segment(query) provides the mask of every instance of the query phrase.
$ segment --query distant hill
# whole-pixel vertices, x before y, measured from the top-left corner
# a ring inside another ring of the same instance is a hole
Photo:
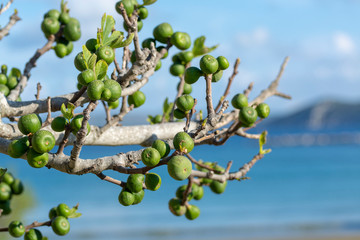
[[[360,103],[345,103],[333,101],[324,101],[315,105],[309,106],[299,111],[287,116],[270,119],[259,125],[260,128],[267,129],[272,132],[277,133],[328,133],[360,131]]]

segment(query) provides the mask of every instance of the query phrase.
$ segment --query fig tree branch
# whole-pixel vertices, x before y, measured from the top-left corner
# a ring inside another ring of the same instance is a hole
[[[26,231],[33,228],[44,226],[51,226],[51,224],[52,220],[48,220],[50,221],[43,222],[39,222],[35,221],[29,225],[25,226],[25,229]],[[5,228],[0,228],[0,232],[6,232],[10,229],[7,227],[3,227]]]

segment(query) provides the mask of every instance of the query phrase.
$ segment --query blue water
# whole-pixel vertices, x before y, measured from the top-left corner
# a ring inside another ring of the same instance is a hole
[[[187,183],[173,180],[169,177],[165,166],[154,170],[162,176],[163,184],[157,192],[146,191],[144,200],[140,205],[124,207],[119,204],[117,198],[121,189],[117,186],[101,180],[94,175],[72,176],[50,169],[31,169],[24,160],[14,159],[2,155],[2,165],[14,171],[35,194],[38,203],[36,208],[27,213],[24,222],[29,223],[34,220],[43,221],[47,220],[48,210],[62,201],[70,205],[80,204],[79,211],[84,215],[77,219],[71,219],[71,230],[67,239],[211,239],[223,239],[227,238],[248,239],[260,237],[300,236],[330,234],[360,234],[360,145],[343,145],[341,146],[323,146],[283,148],[277,147],[256,164],[248,174],[249,180],[230,182],[224,194],[218,196],[206,188],[204,198],[199,201],[190,201],[201,209],[201,216],[194,221],[189,221],[183,217],[174,217],[167,208],[168,199],[174,197],[177,186]],[[247,145],[240,138],[232,139],[224,146],[197,146],[192,154],[195,158],[210,161],[216,161],[225,167],[228,160],[234,160],[232,171],[237,169],[252,158],[258,151],[256,145]],[[85,147],[82,154],[83,158],[115,154],[119,152],[133,150],[133,147]],[[53,239],[65,239],[55,237],[49,228],[43,227],[42,231]],[[121,180],[126,180],[126,176],[110,172],[104,172]]]

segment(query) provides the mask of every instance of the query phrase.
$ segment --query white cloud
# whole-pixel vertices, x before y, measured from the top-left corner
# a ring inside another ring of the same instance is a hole
[[[336,50],[339,54],[347,55],[351,55],[352,54],[356,51],[356,47],[354,42],[352,38],[347,34],[342,32],[338,32],[333,35],[333,44]]]
[[[259,27],[254,29],[250,32],[246,33],[238,33],[236,37],[237,41],[237,43],[243,46],[250,47],[255,47],[259,46],[264,45],[269,41],[270,35],[268,29],[261,27]]]

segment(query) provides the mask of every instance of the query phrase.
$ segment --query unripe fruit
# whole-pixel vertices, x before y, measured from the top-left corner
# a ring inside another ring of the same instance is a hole
[[[191,84],[195,83],[202,75],[203,77],[203,73],[199,68],[195,67],[190,67],[186,69],[184,78],[186,83]]]
[[[182,152],[189,153],[193,150],[194,146],[194,142],[192,138],[185,132],[180,132],[175,135],[173,140],[173,144],[176,150]]]
[[[15,158],[19,158],[25,154],[28,150],[30,145],[30,143],[27,136],[16,140],[13,140],[9,145],[8,149],[8,153],[11,157]]]
[[[185,66],[181,64],[177,63],[173,64],[172,64],[169,69],[170,73],[174,76],[180,76],[184,74],[185,70]]]
[[[178,53],[172,56],[172,61],[173,63],[177,63],[181,64],[182,62],[181,58],[180,57],[180,53]]]
[[[61,43],[57,43],[55,47],[54,46],[54,50],[56,54],[59,58],[63,58],[64,57],[67,55],[67,47],[65,45]]]
[[[200,214],[200,210],[197,206],[193,205],[188,205],[187,208],[185,215],[187,219],[192,220],[196,219]]]
[[[122,190],[119,195],[118,198],[119,202],[124,206],[129,206],[133,204],[135,199],[134,195],[132,193],[125,190]]]
[[[139,20],[138,18],[137,27],[138,32],[140,32],[143,27],[143,23],[140,18]]]
[[[175,109],[174,112],[174,117],[178,119],[182,119],[186,117],[186,113],[184,112],[179,109]]]
[[[145,183],[146,187],[148,190],[155,191],[159,189],[161,185],[161,178],[158,174],[154,173],[147,173],[145,176]]]
[[[162,115],[158,115],[160,114],[157,115],[151,119],[151,121],[153,124],[157,124],[162,122]]]
[[[192,88],[191,84],[184,83],[183,91],[182,94],[190,94],[192,92]],[[179,90],[180,82],[177,87],[177,90]]]
[[[86,70],[87,68],[85,64],[85,60],[83,56],[83,53],[81,52],[79,52],[76,56],[74,60],[74,64],[77,70],[82,71]]]
[[[78,82],[84,86],[86,86],[91,82],[95,80],[95,75],[94,71],[90,69],[87,69],[78,74],[77,78]]]
[[[56,217],[58,216],[57,213],[57,207],[54,207],[49,210],[49,214],[48,215],[50,220],[51,220]]]
[[[218,69],[218,62],[213,56],[209,55],[204,55],[200,60],[200,67],[203,72],[207,74],[211,74],[215,73]]]
[[[181,205],[181,200],[177,198],[173,198],[171,199],[170,200],[168,204],[169,208],[169,210],[176,216],[180,216],[184,215],[186,211],[186,207]]]
[[[18,127],[21,132],[25,135],[29,134],[30,133],[34,133],[38,131],[41,128],[42,124],[41,118],[36,114],[32,113],[32,114],[25,115],[21,117],[20,118],[18,122]]]
[[[187,63],[191,62],[191,61],[194,57],[194,55],[192,51],[183,51],[185,52],[180,52],[179,57],[182,61],[182,62]]]
[[[111,90],[107,88],[104,88],[104,89],[101,95],[101,100],[107,101],[108,100],[111,98]]]
[[[212,75],[212,82],[219,82],[217,81],[221,80],[223,74],[223,70],[220,70],[218,71]]]
[[[217,56],[217,59],[219,67],[220,70],[224,70],[228,68],[229,67],[229,63],[227,59],[223,56],[219,56],[218,58]]]
[[[43,153],[39,153],[37,152],[32,148],[31,147],[27,153],[27,160],[29,165],[34,168],[41,168],[45,166],[48,162],[48,159],[49,157],[47,152]]]
[[[157,71],[161,68],[162,64],[160,60],[159,60],[156,65],[154,71]]]
[[[268,104],[264,103],[260,103],[256,108],[257,113],[260,118],[266,118],[268,117],[270,112],[270,108]]]
[[[181,96],[176,100],[176,106],[181,110],[184,112],[190,111],[193,108],[194,104],[194,98],[191,96],[186,94]]]
[[[61,216],[57,216],[51,223],[52,230],[53,230],[55,234],[62,236],[66,235],[70,230],[70,225],[68,221],[65,217]]]
[[[123,5],[127,15],[131,15],[133,13],[134,9],[134,5],[132,1],[130,0],[124,0],[120,1],[115,4],[115,8],[118,13],[121,14],[120,8],[119,7],[122,2]]]
[[[14,76],[10,76],[8,79],[7,84],[6,84],[9,89],[11,90],[15,88],[17,86],[18,82],[17,78]]]
[[[55,9],[52,9],[48,11],[44,16],[44,18],[46,18],[51,17],[55,19],[59,19],[60,15],[60,12],[59,11]]]
[[[87,90],[88,97],[92,100],[97,100],[101,99],[101,95],[104,90],[105,86],[103,82],[104,81],[99,80],[95,80],[89,83]]]
[[[169,161],[167,165],[168,172],[170,176],[176,180],[182,181],[190,176],[192,168],[192,164],[191,164],[190,160],[183,156],[179,155],[175,156],[173,156]]]
[[[239,115],[240,121],[246,125],[251,125],[256,122],[258,116],[256,110],[255,110],[251,107],[243,107],[240,111]]]
[[[4,172],[6,173],[2,176],[2,182],[3,182],[9,185],[10,187],[11,185],[14,181],[15,180],[12,174],[8,172]]]
[[[151,43],[154,43],[154,47],[156,47],[156,40],[152,38],[149,38],[145,39],[142,43],[142,48],[146,48],[151,49]]]
[[[237,94],[232,98],[231,103],[234,108],[239,109],[244,108],[242,107],[247,107],[248,105],[248,101],[247,97],[243,94],[239,94],[241,93]]]
[[[12,193],[11,189],[9,185],[3,182],[1,182],[0,185],[0,201],[6,201],[10,199],[12,195]]]
[[[170,146],[165,142],[159,139],[158,139],[154,141],[152,145],[152,148],[156,149],[159,153],[161,158],[163,158],[167,156],[170,152]]]
[[[219,194],[220,194],[224,192],[227,185],[227,182],[226,181],[222,183],[218,181],[215,180],[210,183],[210,188],[214,193]]]
[[[129,105],[134,105],[134,108],[138,108],[139,107],[145,103],[146,98],[143,92],[139,91],[138,91],[133,94],[129,96],[128,95],[128,100],[127,100]]]
[[[185,50],[189,48],[191,45],[191,41],[190,37],[187,33],[183,32],[175,32],[171,37],[171,43],[177,47],[177,48],[181,50]]]
[[[114,61],[115,55],[114,51],[111,47],[107,46],[102,46],[98,48],[96,52],[98,59],[98,60],[103,59],[108,65],[112,63]]]
[[[41,28],[44,33],[47,34],[51,35],[52,34],[56,34],[60,29],[60,24],[58,20],[54,18],[50,17],[48,17],[44,19],[41,25]]]
[[[197,191],[194,192],[194,198],[195,200],[199,200],[203,198],[204,192],[204,190],[202,186],[198,186]]]
[[[109,109],[114,109],[118,107],[119,105],[119,101],[117,98],[117,100],[112,102],[108,102],[108,105]]]
[[[111,93],[111,97],[107,100],[111,102],[118,100],[120,98],[122,89],[121,88],[120,84],[117,81],[113,80],[104,80],[104,85],[105,89],[109,89]]]
[[[8,80],[6,75],[4,74],[0,74],[0,84],[6,85]]]
[[[153,35],[156,40],[162,43],[167,43],[168,39],[173,35],[173,30],[170,24],[166,23],[162,23],[155,27],[153,31]]]
[[[95,53],[96,51],[97,39],[91,38],[87,40],[85,46],[86,44],[86,47],[90,52]]]
[[[43,237],[40,231],[36,229],[32,228],[33,229],[29,229],[29,231],[25,233],[24,238],[24,240],[42,240],[43,238]]]
[[[65,203],[61,203],[57,206],[56,210],[57,216],[62,216],[67,218],[71,213],[71,211],[69,207]]]
[[[138,10],[138,15],[140,19],[146,19],[148,16],[148,10],[144,7],[140,7]]]
[[[159,163],[161,156],[160,158],[160,153],[154,148],[148,147],[150,148],[147,148],[143,151],[141,156],[142,160],[143,163],[147,166],[151,167],[155,166]]]
[[[80,115],[75,116],[72,120],[70,124],[70,125],[72,129],[72,132],[75,136],[77,133],[80,129],[82,125],[83,118],[84,116],[80,114]],[[89,123],[87,123],[87,135],[89,134],[91,129]]]
[[[46,130],[38,130],[33,136],[31,140],[32,146],[32,147],[36,152],[41,153],[49,152],[55,145],[55,138],[52,133]]]
[[[144,175],[142,174],[130,174],[128,178],[126,183],[126,187],[132,192],[130,193],[137,193],[141,191],[143,187],[144,177]]]
[[[187,184],[185,185],[183,185],[177,188],[176,193],[177,194],[175,194],[178,199],[183,200],[184,196],[184,192],[185,192],[188,186]],[[190,201],[193,197],[194,193],[193,195],[193,187],[192,189],[188,195],[187,196],[187,201]]]
[[[1,73],[6,75],[7,73],[8,68],[6,64],[2,64],[4,65],[1,65]]]
[[[2,209],[2,215],[6,215],[10,214],[12,210],[10,206],[10,200],[6,201],[1,201],[0,204],[0,209]]]
[[[53,130],[57,132],[61,132],[65,130],[65,127],[67,122],[65,118],[61,116],[57,116],[59,117],[54,118],[52,122],[51,121],[51,126],[52,130]]]
[[[23,224],[19,221],[13,221],[9,224],[8,228],[9,234],[13,237],[18,238],[25,234],[25,228]]]
[[[6,85],[2,84],[0,84],[0,93],[2,93],[6,96],[8,96],[10,92],[10,90]]]
[[[74,18],[70,18],[69,22],[66,24],[63,32],[66,39],[70,41],[76,41],[80,39],[81,35],[81,33],[80,24],[78,20]]]
[[[134,196],[134,201],[132,205],[135,205],[139,203],[143,200],[145,192],[144,191],[144,190],[139,191],[141,192],[136,193],[132,193]]]
[[[59,17],[59,21],[64,24],[65,24],[69,23],[70,19],[71,19],[68,13],[64,12],[62,12]]]
[[[12,192],[14,195],[18,195],[22,193],[24,191],[24,187],[21,181],[22,180],[16,179],[15,179],[13,183],[12,183],[10,187],[11,187]]]

